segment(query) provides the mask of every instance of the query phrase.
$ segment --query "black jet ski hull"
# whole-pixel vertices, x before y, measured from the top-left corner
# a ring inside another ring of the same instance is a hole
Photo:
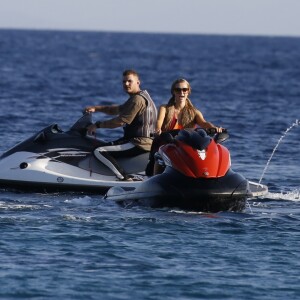
[[[143,182],[134,191],[125,191],[120,188],[111,188],[104,197],[109,200],[113,200],[125,207],[139,205],[155,208],[169,207],[187,210],[208,212],[231,211],[243,211],[246,205],[246,201],[249,196],[249,182],[241,175],[230,170],[227,173],[225,177],[213,179],[201,179],[189,178],[169,167],[168,166],[164,173],[153,177]]]

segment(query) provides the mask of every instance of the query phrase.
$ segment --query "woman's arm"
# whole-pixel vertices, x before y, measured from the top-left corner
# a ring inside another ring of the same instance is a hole
[[[161,133],[161,128],[163,124],[164,119],[166,114],[166,107],[165,105],[161,105],[159,109],[156,125],[156,133],[159,134]]]
[[[212,124],[212,123],[205,120],[202,113],[198,110],[196,111],[195,122],[196,124],[205,129],[211,128],[215,128],[217,132],[222,132],[222,127],[218,127]]]

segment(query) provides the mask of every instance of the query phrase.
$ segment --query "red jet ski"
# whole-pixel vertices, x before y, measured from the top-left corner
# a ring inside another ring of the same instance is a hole
[[[166,144],[160,147],[158,153],[158,162],[166,167],[162,174],[156,175],[144,181],[138,187],[131,191],[126,191],[119,187],[113,187],[106,193],[105,198],[116,202],[127,207],[137,205],[148,206],[154,208],[171,207],[186,210],[209,212],[230,211],[241,211],[246,207],[246,199],[254,195],[251,191],[249,182],[245,177],[238,173],[234,172],[231,167],[230,151],[220,143],[224,141],[229,137],[227,131],[217,133],[207,132],[203,129],[189,130],[184,129],[179,131],[178,135],[175,138],[170,135],[166,134]],[[259,188],[261,193],[267,193],[267,187],[260,185],[253,188]]]

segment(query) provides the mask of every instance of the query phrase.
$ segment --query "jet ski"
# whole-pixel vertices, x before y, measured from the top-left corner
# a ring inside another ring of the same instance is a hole
[[[159,148],[157,161],[166,168],[163,173],[156,175],[141,183],[133,191],[125,191],[119,187],[113,187],[106,194],[104,198],[108,200],[113,200],[125,207],[129,207],[140,205],[155,208],[169,207],[195,211],[208,212],[231,211],[241,211],[245,209],[247,199],[251,197],[263,195],[267,193],[267,187],[253,182],[249,182],[243,175],[235,172],[231,169],[231,162],[229,150],[225,146],[221,145],[229,136],[227,132],[206,134],[208,133],[202,129],[192,130],[179,130],[179,134],[175,137],[166,135],[167,143]]]
[[[51,124],[29,138],[3,153],[0,158],[0,188],[10,188],[25,191],[47,192],[66,191],[94,192],[104,194],[110,187],[117,186],[121,187],[126,190],[135,188],[140,180],[145,177],[145,170],[150,153],[146,152],[134,157],[117,159],[120,166],[124,169],[127,174],[132,174],[133,181],[120,181],[110,169],[99,161],[93,154],[94,149],[100,146],[104,145],[105,141],[98,139],[94,136],[88,136],[86,128],[92,123],[92,113],[87,113],[80,117],[68,131],[64,131],[56,124]]]
[[[72,191],[97,193],[103,195],[109,190],[105,197],[123,204],[130,203],[142,203],[153,207],[166,206],[181,206],[191,208],[217,210],[221,208],[235,210],[243,208],[246,195],[253,198],[267,193],[267,187],[247,180],[239,174],[233,172],[230,168],[230,156],[228,150],[220,144],[223,134],[210,139],[211,145],[206,149],[196,144],[189,145],[189,137],[182,138],[185,133],[179,133],[177,138],[172,138],[161,148],[160,152],[167,166],[163,174],[157,175],[150,178],[144,174],[149,158],[149,153],[147,152],[134,157],[120,158],[116,160],[127,174],[132,174],[133,181],[120,181],[112,171],[94,156],[94,149],[105,144],[106,142],[93,136],[89,136],[86,129],[92,122],[92,114],[86,112],[69,130],[64,131],[55,123],[48,126],[32,136],[3,153],[0,157],[0,188],[34,192],[51,192]],[[214,166],[218,171],[211,172],[211,164],[204,171],[202,164],[215,158],[219,162]],[[203,174],[195,171],[195,167],[200,169]],[[190,170],[197,173],[193,175]]]

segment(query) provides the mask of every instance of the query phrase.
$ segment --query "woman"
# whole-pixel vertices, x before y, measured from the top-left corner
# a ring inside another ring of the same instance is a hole
[[[181,78],[174,81],[171,87],[171,92],[172,96],[167,105],[161,105],[159,109],[156,125],[156,136],[152,144],[151,151],[149,157],[149,162],[146,169],[146,175],[150,176],[158,172],[154,170],[159,166],[154,166],[155,160],[154,155],[158,150],[161,145],[165,143],[164,137],[159,134],[168,131],[173,135],[177,134],[180,129],[191,128],[195,128],[197,125],[204,129],[213,128],[218,132],[222,132],[222,128],[214,126],[212,123],[205,120],[201,112],[195,108],[188,97],[191,93],[191,88],[189,82],[186,80]]]
[[[190,128],[194,128],[197,124],[202,128],[206,129],[211,128],[215,128],[217,132],[221,132],[223,128],[216,127],[211,123],[206,121],[203,116],[201,112],[195,108],[188,97],[191,93],[191,88],[189,82],[184,79],[178,79],[173,82],[171,89],[172,96],[167,105],[160,105],[156,126],[156,133],[161,135],[161,132],[177,129]]]

